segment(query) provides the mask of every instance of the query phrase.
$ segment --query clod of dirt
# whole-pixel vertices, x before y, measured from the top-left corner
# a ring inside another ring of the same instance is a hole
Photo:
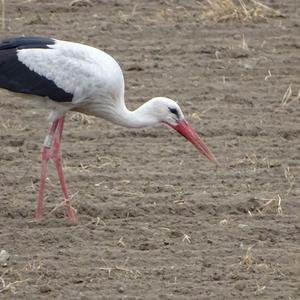
[[[143,242],[145,243],[141,243],[138,247],[139,250],[144,251],[156,249],[158,248],[158,246],[152,243],[148,242]]]
[[[117,287],[117,291],[120,293],[124,293],[125,291],[124,287],[120,285],[120,286]]]
[[[216,281],[220,281],[222,277],[221,274],[220,274],[216,272],[214,272],[211,277],[212,280]]]
[[[24,25],[48,25],[48,24],[47,20],[44,19],[38,14],[31,16],[29,19],[24,22]]]
[[[2,249],[0,252],[0,265],[4,267],[8,266],[7,265],[7,261],[8,261],[10,257],[9,253],[5,250]]]
[[[210,262],[205,261],[204,260],[203,265],[205,268],[210,268],[212,265]]]
[[[240,291],[243,291],[246,287],[246,283],[244,282],[237,282],[234,287],[236,287],[234,288]]]
[[[41,285],[39,288],[40,293],[49,293],[51,291],[51,287],[48,285]]]
[[[244,97],[232,95],[227,94],[223,97],[222,101],[223,101],[229,104],[235,105],[239,105],[243,106],[252,107],[254,106],[254,103],[250,100]]]
[[[126,69],[126,71],[143,71],[144,69],[141,65],[135,64],[131,64],[133,65],[129,65]]]
[[[173,230],[169,232],[169,237],[174,238],[178,238],[183,236],[183,234],[179,231]]]
[[[18,147],[23,146],[25,140],[23,138],[21,139],[15,139],[11,140],[8,142],[8,146],[14,147]]]
[[[229,48],[231,49],[227,49],[227,51],[224,51],[220,53],[220,57],[218,58],[231,58],[236,59],[241,58],[245,58],[249,57],[250,53],[249,50],[248,50],[241,48]]]
[[[258,200],[258,199],[251,197],[249,200],[242,202],[236,205],[237,212],[238,211],[247,214],[248,214],[249,210],[250,212],[254,212],[261,207],[261,203]]]

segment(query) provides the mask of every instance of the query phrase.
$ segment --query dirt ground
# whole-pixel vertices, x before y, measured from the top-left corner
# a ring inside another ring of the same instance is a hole
[[[200,133],[222,164],[218,169],[181,137],[164,127],[140,130],[125,129],[102,120],[70,113],[67,118],[63,139],[64,167],[74,206],[78,210],[79,223],[71,227],[64,217],[61,192],[53,165],[51,165],[47,186],[45,218],[38,223],[33,219],[39,176],[40,148],[48,128],[47,111],[34,109],[27,100],[4,91],[0,91],[0,161],[0,205],[0,248],[10,253],[10,259],[0,265],[0,299],[275,299],[300,300],[300,214],[299,209],[300,105],[300,5],[298,0],[264,2],[281,11],[281,16],[264,20],[233,21],[220,23],[203,18],[203,1],[126,1],[94,0],[70,4],[70,0],[53,1],[47,0],[6,0],[6,27],[0,36],[33,35],[48,36],[84,43],[103,49],[115,57],[125,73],[127,105],[131,110],[154,96],[167,96],[179,102],[187,118]]]

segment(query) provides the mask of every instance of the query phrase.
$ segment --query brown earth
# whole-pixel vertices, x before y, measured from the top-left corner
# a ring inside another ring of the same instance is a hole
[[[29,1],[6,0],[6,27],[1,37],[25,34],[48,36],[90,44],[109,52],[118,60],[124,71],[128,106],[132,109],[154,96],[169,96],[180,103],[188,119],[200,132],[223,166],[217,169],[180,136],[163,127],[141,130],[124,129],[96,118],[83,119],[79,114],[70,114],[67,119],[63,140],[64,164],[67,179],[79,220],[77,226],[69,226],[63,214],[62,199],[55,170],[51,164],[47,189],[45,218],[39,222],[33,220],[39,172],[39,149],[47,130],[46,111],[33,109],[28,101],[4,91],[0,94],[1,175],[0,247],[10,254],[10,260],[0,268],[0,299],[280,299],[293,300],[300,299],[300,223],[299,202],[300,116],[299,101],[300,81],[300,6],[298,0],[268,1],[273,8],[279,9],[283,16],[264,20],[235,21],[220,23],[203,19],[201,1],[82,1],[70,6],[70,1],[33,0]],[[288,103],[282,103],[285,92]]]

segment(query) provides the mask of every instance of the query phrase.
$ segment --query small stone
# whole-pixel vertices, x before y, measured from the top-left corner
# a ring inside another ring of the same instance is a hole
[[[238,228],[244,229],[247,229],[249,226],[246,224],[240,224],[239,223]]]
[[[217,273],[215,273],[212,275],[212,279],[216,281],[220,281],[221,279],[221,275]]]
[[[211,267],[212,264],[206,261],[204,261],[203,264],[203,266],[207,268]]]
[[[243,282],[237,282],[235,285],[235,289],[238,289],[236,290],[242,291],[246,288],[246,284]]]
[[[226,219],[224,219],[220,221],[220,225],[227,225],[228,224],[228,220]]]
[[[41,285],[39,288],[40,293],[49,293],[51,291],[51,287],[48,285]]]
[[[7,266],[7,261],[8,261],[10,257],[9,253],[5,250],[2,249],[0,252],[0,262],[1,266]]]

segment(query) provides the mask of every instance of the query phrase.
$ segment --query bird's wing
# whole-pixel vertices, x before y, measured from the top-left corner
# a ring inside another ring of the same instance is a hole
[[[123,88],[123,76],[120,68],[113,58],[101,51],[91,47],[79,44],[43,38],[19,38],[5,41],[0,46],[0,87],[19,92],[47,97],[55,101],[78,103],[92,97],[106,93],[111,90],[110,86],[114,80],[121,90]]]
[[[26,38],[22,37],[20,38],[16,38],[5,40],[0,43],[0,88],[4,88],[15,92],[43,96],[47,97],[55,101],[72,101],[73,96],[72,94],[57,86],[53,81],[29,68],[18,59],[18,51],[24,51],[21,49],[33,49],[41,51],[46,51],[46,50],[50,44],[54,44],[54,40],[45,38]]]

